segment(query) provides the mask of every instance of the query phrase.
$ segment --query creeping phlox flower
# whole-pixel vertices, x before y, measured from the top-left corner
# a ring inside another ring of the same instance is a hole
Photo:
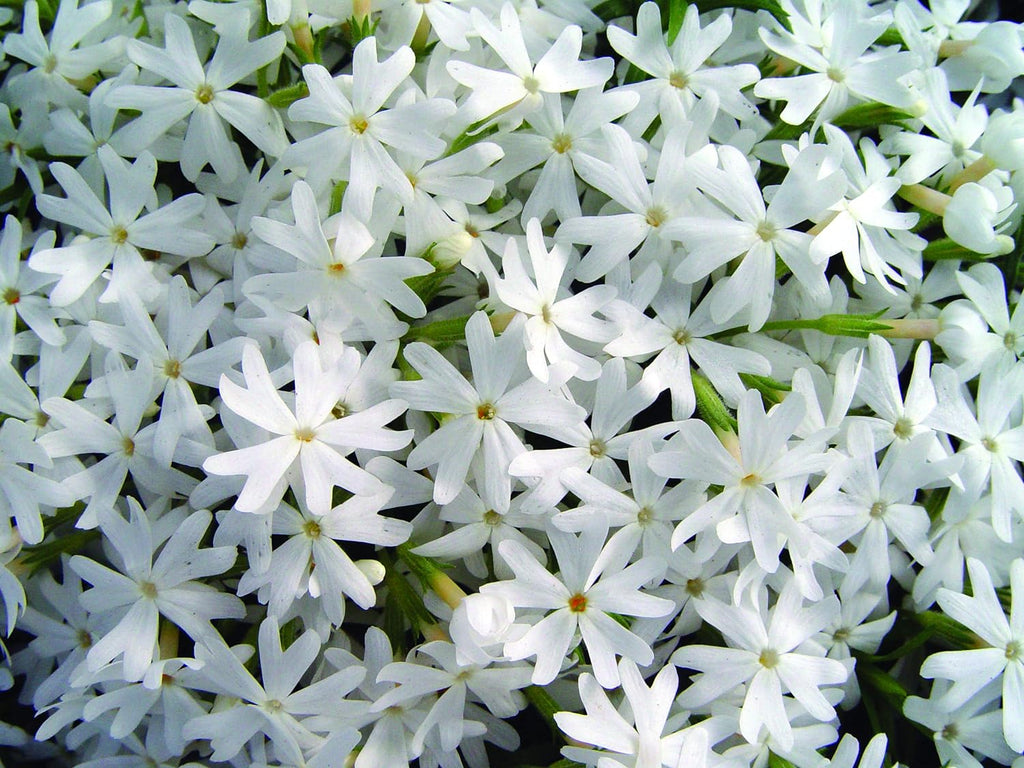
[[[883,765],[1024,766],[1024,270],[1024,103],[1011,97],[1024,73],[1024,24],[992,19],[998,0],[785,0],[751,3],[409,0],[29,1],[0,6],[0,743],[7,765],[47,759],[82,767],[483,768],[498,764],[603,768],[879,768]]]

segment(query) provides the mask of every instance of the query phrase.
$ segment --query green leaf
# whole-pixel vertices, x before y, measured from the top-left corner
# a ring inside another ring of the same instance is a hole
[[[445,156],[450,156],[464,150],[496,132],[498,128],[497,124],[486,125],[487,121],[491,120],[491,117],[487,117],[470,125],[458,136],[453,140]]]
[[[561,733],[554,719],[554,715],[564,709],[547,693],[544,688],[536,685],[532,685],[522,690],[530,703],[546,721],[554,737],[557,738],[561,737]]]
[[[305,82],[300,82],[295,84],[282,88],[273,92],[267,96],[266,100],[272,107],[284,109],[300,99],[307,97],[310,93]]]
[[[950,617],[937,611],[926,611],[913,615],[917,622],[934,637],[942,640],[955,648],[963,650],[970,650],[988,647],[986,643],[977,635]]]
[[[776,380],[768,376],[763,376],[746,373],[740,373],[739,376],[744,385],[749,389],[755,389],[760,392],[764,399],[773,404],[781,403],[785,396],[785,393],[791,391],[792,387],[788,384]]]
[[[736,420],[731,414],[708,379],[697,373],[692,373],[692,382],[696,400],[697,409],[702,420],[715,430],[734,433],[738,426]]]
[[[332,190],[329,205],[329,215],[335,215],[341,211],[343,199],[348,185],[348,181],[342,180],[335,184]]]
[[[73,555],[84,551],[87,546],[101,537],[99,529],[85,530],[76,529],[39,544],[23,548],[20,558],[21,562],[30,569],[30,573],[34,574],[43,568],[57,562],[63,554]]]
[[[874,692],[891,706],[898,711],[902,711],[903,702],[907,698],[908,694],[901,684],[891,675],[868,661],[863,657],[858,657],[856,667],[857,678],[861,686]]]
[[[794,764],[773,752],[769,752],[768,765],[769,768],[795,768]]]
[[[604,0],[593,7],[593,12],[604,21],[608,22],[616,18],[627,17],[635,18],[640,5],[629,0]]]
[[[447,278],[453,273],[454,268],[449,269],[439,269],[427,274],[414,276],[405,280],[406,285],[413,290],[425,305],[439,294]],[[428,249],[425,260],[430,261]]]
[[[916,117],[912,114],[877,102],[869,102],[850,107],[835,118],[829,121],[838,127],[847,129],[864,128],[875,128],[883,124],[897,124]]]
[[[670,46],[674,43],[682,26],[686,11],[689,4],[686,0],[669,0],[669,6],[668,21],[666,29],[667,41]]]
[[[389,623],[386,616],[385,630],[395,647],[403,645],[404,625],[403,618],[417,631],[422,633],[423,627],[436,624],[436,620],[426,608],[422,598],[412,587],[407,579],[395,566],[394,562],[385,562],[386,569],[384,583],[388,591],[388,598],[385,604],[389,608],[393,603],[400,617],[392,616]]]
[[[345,24],[347,25],[349,41],[353,48],[357,46],[359,42],[374,35],[378,24],[378,20],[374,20],[369,15],[357,20],[354,16],[349,18]]]
[[[833,336],[847,336],[859,338],[866,338],[873,333],[881,333],[892,330],[892,325],[879,319],[884,310],[877,313],[869,314],[827,314],[815,319],[803,319],[767,322],[761,329],[767,331],[790,330],[816,330]]]
[[[890,27],[875,41],[875,45],[882,46],[900,45],[901,47],[906,48],[906,44],[900,32],[894,27]]]
[[[777,0],[698,0],[696,4],[701,13],[724,8],[734,8],[752,11],[764,10],[768,12],[789,32],[793,31],[788,14]]]
[[[470,316],[466,315],[437,321],[423,326],[410,328],[403,340],[408,341],[420,341],[449,344],[465,340],[465,328]]]
[[[443,569],[449,566],[429,557],[415,554],[410,550],[415,546],[408,543],[396,547],[400,558],[418,579],[425,588],[430,588],[433,576],[437,573],[443,573]]]

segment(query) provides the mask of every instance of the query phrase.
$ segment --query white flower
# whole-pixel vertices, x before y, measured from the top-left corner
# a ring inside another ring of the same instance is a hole
[[[232,595],[221,592],[199,580],[225,572],[234,562],[237,555],[233,547],[199,548],[200,543],[212,520],[210,512],[199,510],[183,520],[153,560],[161,541],[156,538],[146,511],[129,496],[130,520],[126,521],[119,512],[111,511],[101,516],[100,525],[122,558],[124,573],[119,572],[81,555],[71,557],[70,567],[93,586],[81,596],[82,605],[92,613],[116,612],[116,624],[92,645],[86,657],[89,671],[93,673],[122,654],[125,680],[141,680],[152,660],[158,637],[158,619],[161,614],[181,628],[196,641],[208,641],[218,635],[209,621],[222,618],[241,619],[244,615],[244,605]]]
[[[455,107],[451,101],[439,98],[422,101],[403,99],[393,108],[384,110],[384,105],[407,79],[415,63],[415,56],[409,47],[398,48],[386,61],[378,62],[376,40],[372,36],[359,43],[353,53],[352,75],[335,78],[321,65],[308,64],[302,70],[310,95],[294,103],[289,110],[290,119],[329,126],[326,130],[292,144],[284,158],[289,167],[305,167],[305,175],[313,187],[320,189],[347,165],[346,179],[350,182],[345,197],[351,211],[359,218],[369,218],[377,188],[382,187],[404,202],[412,199],[412,185],[385,147],[390,147],[423,159],[433,159],[444,152],[446,143],[437,136],[445,120],[454,115]]]
[[[766,28],[760,29],[762,41],[774,52],[797,63],[810,73],[790,77],[762,79],[754,88],[755,95],[762,98],[783,100],[787,103],[780,116],[783,121],[793,125],[800,125],[818,108],[815,125],[832,119],[847,107],[851,97],[906,108],[910,103],[910,94],[899,78],[914,68],[913,56],[902,51],[884,50],[866,52],[893,20],[890,13],[869,16],[868,4],[853,1],[836,3],[827,18],[832,32],[828,41],[803,40],[783,29],[772,33]]]
[[[41,193],[37,198],[38,209],[49,218],[74,227],[84,235],[75,238],[69,245],[37,251],[30,257],[29,266],[37,271],[60,275],[60,280],[50,293],[50,303],[56,306],[66,306],[80,298],[101,275],[108,266],[112,266],[109,281],[99,300],[109,302],[116,301],[120,290],[130,290],[149,300],[158,292],[159,284],[151,264],[143,259],[142,249],[191,257],[206,254],[214,245],[213,237],[190,227],[205,205],[202,196],[194,194],[185,195],[146,214],[141,214],[155,196],[153,188],[158,166],[152,155],[143,151],[131,166],[106,145],[96,150],[104,172],[109,200],[109,208],[76,170],[63,163],[52,163],[50,169],[66,194],[66,199]]]
[[[585,414],[582,408],[549,391],[546,386],[532,379],[522,380],[519,323],[511,326],[496,340],[486,313],[478,312],[471,317],[465,328],[473,379],[473,385],[432,347],[421,343],[410,344],[405,351],[405,358],[422,377],[419,381],[398,382],[392,385],[391,392],[408,402],[409,408],[455,415],[419,443],[409,456],[408,463],[411,468],[420,469],[436,465],[434,500],[440,504],[448,504],[461,492],[473,457],[480,453],[484,469],[481,479],[489,497],[504,506],[497,512],[506,512],[511,482],[508,471],[510,460],[526,449],[509,424],[516,424],[543,434],[554,428],[563,428],[579,422]]]
[[[357,663],[300,688],[300,680],[319,655],[321,644],[316,632],[306,631],[283,651],[277,620],[271,617],[264,620],[259,627],[259,666],[262,684],[254,678],[231,649],[220,640],[197,647],[197,657],[204,665],[201,673],[214,692],[234,698],[234,705],[193,719],[184,725],[184,737],[191,739],[209,739],[214,749],[212,759],[219,762],[232,759],[254,734],[262,732],[269,737],[281,758],[295,764],[304,764],[303,752],[322,745],[323,739],[311,731],[303,722],[314,715],[346,716],[351,720],[366,708],[363,702],[348,701],[344,698],[364,677],[365,669]],[[335,730],[335,736],[341,736],[349,742],[347,751],[354,747],[358,737],[350,726]]]
[[[572,739],[601,748],[600,753],[572,746],[562,749],[567,758],[592,764],[600,758],[599,766],[605,766],[604,756],[610,755],[635,768],[661,768],[665,766],[702,766],[708,747],[707,733],[700,728],[679,730],[665,734],[678,686],[678,676],[674,667],[669,664],[660,670],[650,687],[646,686],[635,662],[623,658],[618,665],[621,683],[633,720],[633,725],[611,705],[607,694],[588,672],[579,676],[579,690],[587,715],[565,712],[555,713],[555,721],[561,730]],[[680,761],[685,753],[697,762]]]
[[[464,122],[472,123],[494,115],[511,120],[540,107],[542,93],[562,93],[602,85],[612,76],[613,62],[607,58],[585,61],[578,60],[582,47],[582,29],[574,25],[566,26],[552,45],[534,65],[525,42],[517,12],[511,3],[505,2],[500,10],[500,30],[477,7],[470,10],[471,19],[478,34],[501,59],[510,71],[495,71],[463,61],[452,60],[447,63],[447,71],[457,82],[471,89],[471,95],[462,107],[465,114]]]
[[[1005,615],[984,564],[970,557],[967,564],[972,590],[971,597],[944,589],[937,591],[937,602],[946,614],[978,634],[989,647],[969,650],[945,651],[929,656],[922,665],[921,676],[928,678],[940,678],[953,681],[953,685],[943,696],[941,705],[945,711],[955,711],[994,679],[1002,678],[1002,731],[1008,745],[1016,752],[1024,751],[1024,618],[1015,599],[1009,617]],[[1016,559],[1011,569],[1011,594],[1016,598],[1024,592],[1024,560]]]
[[[808,440],[790,449],[787,443],[803,416],[804,402],[795,392],[766,414],[758,392],[750,389],[740,403],[738,414],[740,460],[728,452],[706,423],[696,420],[682,422],[678,435],[669,442],[667,449],[650,457],[649,464],[654,473],[662,476],[697,480],[722,486],[723,490],[696,509],[676,526],[672,538],[673,550],[705,529],[715,526],[720,540],[731,542],[750,541],[758,564],[767,572],[774,572],[779,566],[779,555],[792,524],[791,518],[776,495],[767,486],[781,479],[803,475],[834,466],[834,459],[823,453],[818,440]]]
[[[700,670],[704,673],[681,695],[680,702],[685,708],[705,704],[744,682],[748,683],[739,721],[741,735],[750,743],[757,743],[763,726],[785,750],[793,746],[792,726],[784,708],[783,694],[788,690],[815,719],[828,722],[836,713],[819,688],[844,683],[849,672],[841,662],[824,657],[816,645],[806,642],[829,623],[839,607],[834,595],[805,608],[797,589],[791,584],[784,589],[766,621],[763,603],[760,609],[742,604],[728,605],[709,597],[694,603],[702,618],[722,632],[732,647],[722,648],[703,645],[691,645],[677,650],[670,660],[676,665]]]
[[[422,317],[426,310],[420,298],[403,281],[409,278],[430,273],[434,269],[426,260],[402,256],[382,257],[378,251],[371,254],[375,239],[363,224],[351,213],[344,211],[322,224],[315,196],[309,185],[300,181],[292,187],[291,203],[296,224],[290,225],[269,218],[255,217],[251,223],[253,231],[265,242],[295,257],[298,262],[299,271],[279,271],[254,275],[245,282],[243,290],[246,294],[266,297],[292,313],[306,307],[341,321],[361,321],[373,338],[380,340],[398,338],[408,327],[394,316],[391,306],[412,317]]]
[[[142,115],[118,134],[127,151],[134,153],[144,150],[182,119],[189,118],[181,159],[182,173],[193,182],[207,163],[227,182],[238,176],[240,164],[239,151],[223,125],[228,122],[266,154],[280,157],[288,144],[280,117],[262,98],[230,89],[240,80],[279,57],[285,45],[284,33],[277,32],[253,42],[248,41],[249,16],[247,11],[238,17],[230,31],[220,36],[213,57],[205,69],[197,53],[191,31],[183,19],[170,12],[164,18],[166,45],[164,50],[132,39],[128,44],[128,55],[141,69],[148,70],[173,83],[174,87],[123,85],[111,91],[106,104],[123,109],[141,110]]]
[[[605,545],[607,526],[595,520],[579,537],[549,528],[548,536],[557,558],[561,578],[554,577],[517,542],[507,541],[500,545],[500,553],[516,574],[516,579],[485,584],[480,590],[484,593],[506,597],[514,606],[550,611],[521,638],[505,643],[505,653],[511,660],[537,656],[532,679],[536,685],[547,685],[557,676],[566,655],[580,641],[575,637],[578,629],[589,654],[595,677],[602,686],[610,688],[620,684],[615,656],[631,659],[644,667],[652,662],[653,654],[648,644],[610,616],[608,612],[629,616],[657,617],[667,615],[674,607],[673,602],[639,591],[642,586],[664,574],[665,562],[657,557],[646,557],[624,568],[631,552],[622,540]]]
[[[30,0],[24,4],[23,33],[6,34],[3,43],[4,52],[30,64],[34,68],[10,78],[8,84],[19,99],[41,99],[64,106],[80,107],[86,102],[79,86],[121,54],[124,46],[122,38],[113,37],[96,42],[92,33],[110,17],[112,8],[111,0],[100,0],[88,3],[79,8],[78,0],[61,0],[47,41],[40,28],[38,2]],[[93,44],[80,45],[84,39],[93,39]]]
[[[714,93],[724,112],[739,120],[753,118],[757,113],[756,108],[740,91],[757,82],[760,76],[757,68],[749,63],[726,66],[711,66],[716,53],[726,42],[733,30],[732,18],[724,13],[702,28],[697,5],[688,6],[672,45],[667,46],[662,28],[661,11],[656,3],[645,2],[637,12],[635,36],[616,26],[609,26],[607,32],[609,43],[619,54],[653,78],[630,87],[641,96],[639,109],[628,117],[641,130],[645,130],[664,99],[674,99],[687,112],[709,92]]]
[[[609,324],[592,316],[616,295],[613,286],[594,286],[570,295],[563,285],[570,280],[565,271],[569,260],[569,248],[563,244],[555,244],[550,252],[546,249],[539,219],[531,219],[527,224],[527,243],[533,280],[525,270],[516,241],[510,237],[502,259],[504,277],[496,279],[494,289],[501,301],[528,317],[522,329],[527,362],[532,373],[539,381],[548,382],[548,364],[566,363],[574,368],[574,375],[587,381],[600,376],[600,367],[596,360],[575,350],[561,335],[563,331],[586,341],[603,343],[611,339],[613,331]]]
[[[687,252],[672,275],[683,283],[694,283],[737,256],[743,256],[743,260],[711,304],[712,318],[717,322],[724,322],[746,307],[750,310],[749,330],[758,331],[768,317],[774,292],[776,256],[782,260],[813,299],[828,297],[828,285],[824,275],[824,266],[814,262],[809,255],[810,235],[796,228],[803,221],[818,215],[841,198],[847,186],[845,175],[839,170],[829,171],[829,149],[814,144],[802,150],[791,163],[787,175],[767,205],[746,156],[735,147],[724,145],[718,148],[720,167],[694,163],[692,170],[698,188],[732,215],[709,223],[706,217],[679,217],[664,224],[663,236],[683,242]]]
[[[436,641],[419,646],[410,658],[418,660],[421,653],[437,663],[442,669],[409,662],[395,662],[384,667],[377,676],[377,682],[388,681],[399,683],[397,687],[379,697],[371,708],[377,711],[434,692],[443,691],[417,729],[411,745],[413,752],[421,753],[425,739],[430,730],[437,729],[442,750],[452,752],[464,737],[463,724],[468,694],[472,694],[496,716],[504,718],[512,717],[524,707],[525,701],[516,691],[527,686],[530,680],[530,669],[526,666],[496,666],[463,664],[458,660],[455,646],[451,643]]]
[[[385,426],[406,410],[405,402],[389,400],[352,415],[334,419],[332,411],[348,383],[347,369],[358,364],[358,353],[349,347],[339,362],[323,361],[315,341],[300,344],[294,355],[295,405],[290,409],[274,386],[262,355],[254,345],[245,346],[241,366],[248,387],[242,388],[223,375],[219,386],[226,407],[277,437],[261,443],[207,458],[202,467],[211,474],[248,476],[234,507],[245,512],[265,512],[274,509],[289,484],[297,482],[291,470],[298,469],[302,479],[306,505],[313,514],[322,515],[330,511],[332,492],[335,484],[358,495],[373,495],[386,488],[379,480],[344,457],[356,448],[390,451],[406,446],[412,432],[388,430]]]

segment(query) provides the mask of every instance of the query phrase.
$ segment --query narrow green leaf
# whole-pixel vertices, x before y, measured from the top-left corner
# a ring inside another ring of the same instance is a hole
[[[545,720],[555,738],[561,738],[561,732],[554,720],[554,715],[563,710],[547,692],[544,688],[536,685],[532,685],[522,690],[530,703]]]
[[[310,93],[305,82],[299,82],[272,92],[267,96],[266,100],[272,107],[284,109],[300,99],[307,97]]]
[[[862,687],[868,688],[876,693],[891,706],[898,711],[902,711],[903,703],[908,694],[901,684],[891,675],[875,665],[869,662],[863,657],[857,657],[856,672],[858,680]]]
[[[640,5],[629,0],[604,0],[593,7],[593,12],[604,21],[608,22],[614,19],[625,17],[635,17]]]
[[[777,0],[697,0],[696,4],[701,13],[724,8],[734,8],[752,11],[764,10],[768,12],[789,32],[793,31],[788,14]]]
[[[669,7],[668,22],[666,30],[667,36],[667,41],[670,46],[674,43],[682,26],[686,11],[689,4],[686,0],[669,0]]]
[[[692,382],[696,400],[697,409],[702,419],[713,429],[728,432],[734,432],[737,428],[737,423],[708,379],[697,373],[692,373]]]
[[[793,763],[773,752],[769,752],[768,765],[769,768],[795,768]]]
[[[870,102],[852,106],[830,121],[838,127],[849,129],[858,128],[875,128],[883,124],[897,124],[916,117],[912,114],[877,102]]]
[[[415,340],[431,342],[456,343],[465,339],[465,326],[469,319],[468,315],[438,321],[422,326],[410,328],[405,337],[406,342]]]
[[[329,205],[329,215],[338,214],[341,210],[345,192],[349,183],[343,179],[335,184],[332,190]]]
[[[745,373],[740,373],[740,378],[744,385],[749,389],[756,389],[769,402],[773,404],[778,404],[784,399],[785,393],[792,390],[790,385],[776,380],[771,377]]]
[[[472,124],[453,140],[445,156],[450,156],[464,150],[496,132],[498,128],[497,124],[485,125],[493,117],[489,117]]]

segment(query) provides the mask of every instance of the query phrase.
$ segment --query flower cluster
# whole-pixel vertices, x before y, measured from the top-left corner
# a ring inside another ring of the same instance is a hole
[[[763,0],[737,2],[533,0],[28,1],[0,10],[0,597],[3,709],[0,743],[17,760],[93,767],[234,765],[273,768],[476,768],[524,763],[605,768],[878,768],[884,763],[1024,766],[1024,309],[1020,300],[1024,173],[1024,104],[1005,95],[1024,70],[1024,25],[969,17],[967,0]]]

